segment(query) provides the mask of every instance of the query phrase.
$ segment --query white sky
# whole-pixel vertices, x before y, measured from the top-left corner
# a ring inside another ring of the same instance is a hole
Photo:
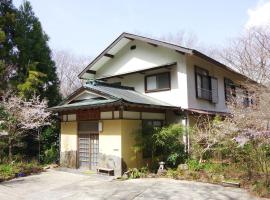
[[[270,25],[270,2],[269,0],[267,1],[259,1],[256,7],[254,8],[248,9],[248,15],[249,17],[247,22],[245,26],[248,28],[255,26],[261,26]]]

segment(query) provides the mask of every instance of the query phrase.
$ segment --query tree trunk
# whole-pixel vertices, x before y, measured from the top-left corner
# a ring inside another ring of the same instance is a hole
[[[8,150],[9,148],[8,154],[9,162],[13,161],[12,160],[12,142],[11,138],[9,138],[8,143]]]

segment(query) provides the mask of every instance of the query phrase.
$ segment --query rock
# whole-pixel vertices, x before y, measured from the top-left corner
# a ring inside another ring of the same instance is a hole
[[[165,169],[161,170],[160,168],[157,172],[157,175],[160,176],[165,176],[167,174],[167,170]]]
[[[178,170],[188,170],[188,165],[186,164],[179,164],[178,166]]]
[[[222,175],[214,175],[216,174],[212,175],[211,177],[213,181],[219,183],[217,182],[222,182],[224,180],[224,176]]]
[[[128,179],[128,174],[126,173],[124,173],[122,177],[122,179]]]
[[[222,183],[222,186],[227,187],[233,187],[240,188],[240,183],[234,182],[232,182],[222,181],[221,185]]]
[[[59,165],[55,164],[49,164],[51,165],[47,165],[43,167],[43,170],[51,169],[59,167]]]
[[[43,169],[44,170],[50,169],[50,166],[48,165],[46,166],[44,166]]]

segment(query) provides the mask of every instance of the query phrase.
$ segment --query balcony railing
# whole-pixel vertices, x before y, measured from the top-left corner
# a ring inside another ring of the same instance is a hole
[[[199,98],[204,99],[210,101],[214,103],[217,103],[218,101],[218,94],[216,90],[212,90],[201,88],[197,88],[198,99]]]

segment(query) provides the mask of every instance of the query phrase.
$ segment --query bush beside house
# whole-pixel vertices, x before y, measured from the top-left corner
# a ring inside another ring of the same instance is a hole
[[[126,175],[126,178],[133,178],[156,177],[158,176],[151,174],[156,172],[159,161],[166,161],[167,173],[162,176],[183,180],[194,180],[204,182],[222,184],[228,182],[234,185],[240,184],[240,186],[249,190],[259,196],[266,197],[270,197],[269,171],[270,169],[270,149],[269,136],[262,133],[256,136],[245,135],[245,129],[236,128],[235,125],[239,119],[230,117],[221,120],[220,116],[213,119],[205,117],[196,125],[190,130],[191,150],[189,157],[185,156],[179,157],[177,155],[186,155],[183,145],[183,134],[184,130],[182,126],[176,124],[161,128],[147,129],[149,135],[139,142],[143,152],[145,147],[149,148],[149,141],[152,141],[151,147],[153,148],[151,156],[154,162],[152,166],[148,166],[141,169],[130,169]],[[178,164],[187,163],[188,169]]]

